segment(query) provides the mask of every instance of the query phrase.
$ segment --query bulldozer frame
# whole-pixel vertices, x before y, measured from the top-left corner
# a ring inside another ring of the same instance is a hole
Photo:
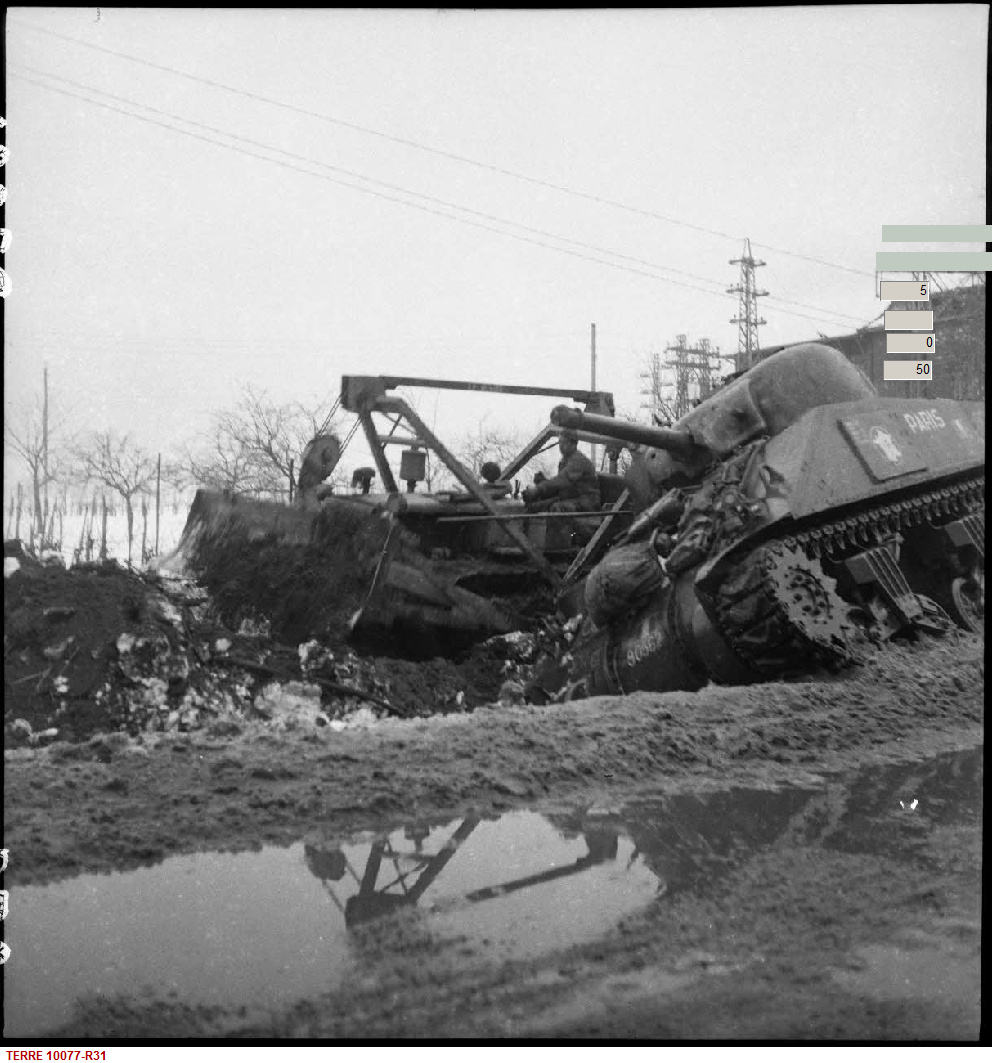
[[[385,449],[396,444],[433,453],[472,499],[482,507],[483,514],[438,516],[438,522],[486,521],[499,528],[513,548],[520,550],[557,591],[568,585],[577,565],[573,564],[564,580],[539,547],[524,532],[522,521],[599,517],[603,522],[594,537],[597,544],[603,539],[602,533],[627,500],[624,496],[614,501],[609,511],[584,514],[535,514],[501,510],[493,500],[511,492],[514,478],[548,443],[559,436],[563,428],[549,421],[504,468],[493,484],[485,485],[450,451],[396,389],[406,387],[566,399],[583,405],[585,414],[612,415],[615,409],[611,392],[576,389],[548,388],[402,376],[343,376],[341,392],[341,407],[357,415],[385,491],[398,499],[402,497]],[[580,440],[605,446],[614,474],[619,450],[616,439],[585,428],[576,432]],[[373,415],[384,417],[390,424],[388,432],[380,432]],[[584,549],[579,557],[589,554]]]

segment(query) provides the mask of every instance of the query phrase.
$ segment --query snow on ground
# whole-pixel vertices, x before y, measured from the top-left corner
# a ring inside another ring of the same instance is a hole
[[[89,515],[78,513],[76,506],[71,506],[72,511],[63,517],[61,548],[56,551],[67,566],[72,564],[83,538],[84,525],[91,526],[89,534],[93,541],[92,558],[96,559],[99,555],[101,535],[101,516],[98,511],[92,522]],[[177,546],[189,512],[192,498],[163,506],[159,518],[159,555],[170,553]],[[118,505],[114,513],[107,516],[107,556],[124,563],[128,560],[127,518],[122,505]],[[141,559],[143,519],[139,504],[135,509],[131,555],[131,563],[139,567]],[[155,523],[154,508],[150,506],[146,529],[146,554],[155,553]],[[27,542],[31,516],[29,510],[22,511],[20,526],[21,538]],[[15,537],[15,522],[11,519],[9,501],[5,510],[5,538]],[[57,520],[54,533],[58,536],[59,526]]]

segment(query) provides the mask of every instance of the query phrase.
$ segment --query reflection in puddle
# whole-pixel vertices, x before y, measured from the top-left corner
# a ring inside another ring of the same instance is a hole
[[[403,910],[437,940],[460,938],[459,963],[525,958],[595,939],[660,895],[719,889],[721,876],[762,848],[784,844],[898,852],[937,823],[975,822],[981,809],[982,748],[921,763],[876,768],[812,789],[756,790],[738,788],[706,795],[676,795],[610,812],[584,809],[566,817],[515,811],[495,819],[471,817],[441,825],[416,825],[346,844],[319,832],[297,845],[238,854],[206,853],[170,858],[158,866],[121,874],[83,876],[47,886],[19,888],[4,926],[12,957],[5,969],[5,1035],[39,1035],[65,1025],[83,994],[111,997],[141,993],[193,1004],[274,1009],[333,990],[346,976],[368,976],[361,927]]]
[[[361,961],[361,939],[349,931],[400,907],[420,906],[436,936],[464,935],[480,954],[529,955],[593,938],[656,896],[659,880],[643,863],[632,859],[633,845],[615,832],[564,833],[536,813],[520,812],[490,822],[474,818],[439,828],[399,830],[388,836],[326,850],[302,844],[247,854],[200,854],[172,858],[157,867],[121,874],[83,876],[53,885],[19,888],[4,930],[16,964],[7,966],[5,984],[5,1036],[21,1036],[53,1030],[67,1022],[81,993],[110,997],[147,990],[159,997],[206,1005],[275,1007],[331,990]]]

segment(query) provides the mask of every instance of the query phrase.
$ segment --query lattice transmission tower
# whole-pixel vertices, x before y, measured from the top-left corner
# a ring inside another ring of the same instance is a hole
[[[740,279],[738,284],[727,289],[731,293],[739,293],[740,298],[738,316],[729,320],[739,325],[738,353],[735,365],[736,372],[742,371],[750,368],[755,362],[759,348],[758,327],[767,323],[758,313],[757,298],[769,295],[768,291],[758,291],[755,276],[755,269],[766,264],[762,261],[757,261],[752,257],[749,238],[744,240],[744,253],[740,259],[730,260],[730,264],[740,264]]]
[[[665,352],[668,357],[663,359],[659,353],[652,354],[650,368],[640,376],[648,384],[641,392],[649,398],[642,406],[650,411],[656,420],[665,424],[675,423],[689,411],[695,403],[704,399],[721,383],[724,362],[728,359],[705,338],[690,346],[685,334],[678,334],[675,343],[666,347]]]

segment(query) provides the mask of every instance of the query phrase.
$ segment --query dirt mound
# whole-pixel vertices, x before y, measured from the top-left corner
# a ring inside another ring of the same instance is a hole
[[[506,683],[519,682],[522,694],[522,683],[534,654],[531,640],[520,634],[510,636],[497,636],[478,645],[454,660],[443,658],[416,661],[379,657],[371,658],[370,667],[383,681],[394,709],[391,715],[404,717],[425,716],[463,711],[497,701]]]
[[[350,620],[366,597],[389,530],[386,522],[373,520],[364,512],[347,506],[325,507],[314,519],[311,541],[294,545],[263,538],[253,542],[239,537],[236,551],[221,536],[199,543],[195,570],[211,597],[221,622],[235,631],[246,621],[266,623],[275,641],[293,644],[316,638],[333,645],[344,646]]]
[[[365,538],[355,536],[346,551],[350,565],[328,566],[328,544],[317,540],[312,548],[259,545],[253,554],[217,559],[214,598],[190,582],[131,572],[114,563],[63,568],[5,546],[5,736],[8,745],[44,745],[53,740],[84,741],[98,732],[194,731],[204,727],[235,732],[249,719],[321,726],[349,720],[355,713],[413,717],[464,711],[496,700],[504,681],[520,678],[532,649],[523,637],[492,638],[458,659],[403,660],[384,656],[361,656],[344,644],[345,619],[354,610],[360,581],[356,573],[379,552],[367,525]],[[322,631],[325,639],[287,640]]]
[[[58,726],[60,737],[82,737],[98,729],[114,728],[123,722],[107,695],[107,683],[117,666],[117,640],[125,631],[155,643],[163,642],[167,654],[179,648],[179,635],[150,597],[148,587],[135,575],[113,563],[83,566],[71,570],[28,562],[5,579],[4,612],[4,697],[5,723],[21,718],[36,731]]]

